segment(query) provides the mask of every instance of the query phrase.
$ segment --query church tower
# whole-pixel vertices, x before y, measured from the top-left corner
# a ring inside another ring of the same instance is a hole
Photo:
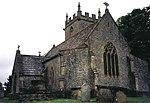
[[[93,24],[99,19],[96,19],[96,15],[94,14],[92,14],[92,17],[89,17],[89,13],[87,12],[85,12],[85,15],[82,15],[81,6],[80,7],[80,2],[78,3],[78,7],[77,16],[75,12],[75,14],[73,14],[73,18],[69,17],[71,18],[68,18],[68,14],[66,14],[65,29],[64,28],[65,32],[65,40],[66,40],[73,36],[84,29],[91,24]],[[101,13],[99,8],[98,14],[98,18],[101,18]]]

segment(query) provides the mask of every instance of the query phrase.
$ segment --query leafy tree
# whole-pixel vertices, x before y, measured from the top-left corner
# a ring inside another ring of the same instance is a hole
[[[127,39],[127,41],[131,49],[131,53],[136,56],[142,59],[150,61],[150,6],[146,7],[145,6],[142,10],[140,9],[135,9],[130,13],[129,13],[126,15],[121,17],[117,20],[117,24],[119,28],[122,33]]]
[[[9,76],[7,80],[8,81],[4,83],[5,89],[4,94],[5,92],[5,96],[8,96],[9,93],[11,93],[11,88],[12,80],[12,76]]]

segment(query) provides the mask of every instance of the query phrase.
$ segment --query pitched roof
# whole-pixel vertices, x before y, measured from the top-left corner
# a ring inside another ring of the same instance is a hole
[[[22,61],[22,70],[21,71],[22,75],[41,75],[42,73],[43,68],[42,63],[42,62],[44,59],[45,58],[41,56],[27,55],[21,55]]]
[[[92,24],[83,30],[79,32],[75,35],[63,42],[57,46],[51,49],[46,55],[46,57],[50,57],[55,55],[59,53],[60,50],[71,49],[72,48],[76,48],[80,45],[84,43],[84,39],[88,36],[87,35],[93,27],[93,24]]]

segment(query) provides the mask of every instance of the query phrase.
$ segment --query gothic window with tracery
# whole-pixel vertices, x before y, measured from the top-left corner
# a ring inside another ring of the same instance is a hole
[[[104,72],[105,76],[109,75],[110,77],[113,76],[113,77],[117,76],[118,77],[119,76],[119,72],[118,59],[116,48],[114,46],[111,42],[108,42],[104,48],[103,61],[104,59]]]

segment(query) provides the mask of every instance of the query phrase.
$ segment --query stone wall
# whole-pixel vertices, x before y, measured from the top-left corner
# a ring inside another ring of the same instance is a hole
[[[21,91],[19,92],[28,93],[36,93],[45,91],[45,84],[42,76],[24,76],[19,78],[22,78],[22,80],[20,80],[20,85],[19,86]]]
[[[131,55],[130,56],[131,62],[130,60],[132,69],[131,71],[134,73],[135,79],[136,90],[138,91],[142,91],[149,92],[150,88],[149,84],[150,86],[150,76],[149,75],[150,73],[148,69],[148,63],[144,61],[139,58],[135,57]]]
[[[97,75],[98,80],[97,85],[111,86],[115,86],[129,88],[128,73],[127,61],[127,57],[129,54],[129,49],[127,43],[124,38],[121,34],[116,26],[115,22],[114,21],[109,13],[105,13],[104,17],[101,20],[97,27],[95,27],[95,28],[89,39],[90,50],[92,51],[96,58],[95,62],[96,67]],[[104,71],[104,59],[103,55],[104,53],[104,49],[105,45],[109,42],[112,43],[116,49],[116,50],[118,57],[119,75],[118,77],[109,76],[105,76]]]
[[[104,16],[96,21],[94,24],[90,23],[85,23],[81,20],[77,20],[72,23],[74,24],[68,24],[70,27],[73,26],[76,28],[74,32],[78,32],[76,34],[57,46],[52,48],[46,55],[47,59],[48,58],[44,64],[46,69],[47,67],[50,68],[52,66],[56,67],[55,68],[54,74],[55,73],[54,77],[56,85],[55,84],[54,89],[58,90],[60,89],[59,87],[66,89],[76,89],[74,90],[81,88],[82,82],[86,79],[89,83],[91,88],[95,90],[95,85],[106,86],[118,87],[131,89],[130,78],[131,80],[130,75],[129,73],[131,68],[133,68],[128,65],[128,58],[130,55],[130,49],[125,39],[120,32],[117,27],[115,22],[110,14],[108,10],[106,10]],[[105,75],[104,70],[104,49],[106,45],[106,44],[111,43],[115,48],[117,56],[118,62],[118,75],[113,76],[107,75]],[[87,28],[83,28],[80,32],[79,27],[83,27],[84,23]],[[69,32],[69,28],[66,28],[66,33]],[[146,82],[144,81],[146,80],[142,81],[140,85],[142,86],[142,82]],[[142,79],[143,78],[147,78],[141,76],[141,81]],[[146,89],[147,91],[147,87],[143,87]],[[146,72],[141,72],[144,73]]]
[[[59,91],[60,88],[59,87],[60,73],[60,56],[58,56],[53,59],[49,61],[44,64],[45,68],[45,71],[47,68],[47,76],[46,74],[47,78],[46,76],[47,80],[47,89],[50,91]]]
[[[82,49],[76,49],[70,52],[70,55],[68,55],[67,64],[66,69],[67,67],[67,75],[68,73],[67,82],[67,88],[76,88],[81,87],[82,83],[83,85],[83,80],[88,80],[89,82],[89,66],[88,49],[86,48]]]

